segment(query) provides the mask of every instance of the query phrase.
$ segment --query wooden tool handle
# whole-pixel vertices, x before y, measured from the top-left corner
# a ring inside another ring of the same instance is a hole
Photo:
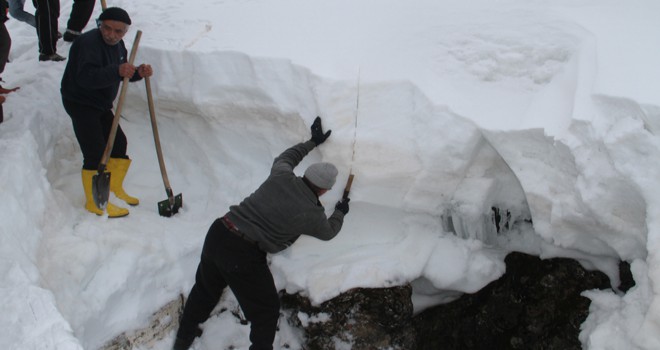
[[[172,194],[163,158],[161,145],[158,131],[156,119],[155,108],[151,87],[150,81],[149,77],[145,77],[145,82],[149,109],[150,117],[154,139],[155,144],[156,148],[159,165],[165,188],[168,193],[168,195],[171,199]]]
[[[107,142],[106,147],[99,165],[99,173],[103,172],[107,163],[113,147],[120,117],[130,77],[124,77],[123,81],[113,121]],[[132,47],[128,63],[133,64],[136,56],[138,47],[142,32],[138,30],[134,41]]]
[[[347,181],[343,194],[342,198],[347,198],[350,192],[354,177],[354,174],[350,174]]]

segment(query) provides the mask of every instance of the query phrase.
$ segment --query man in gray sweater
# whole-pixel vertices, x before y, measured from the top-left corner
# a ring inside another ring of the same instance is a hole
[[[174,350],[187,350],[196,337],[201,335],[200,324],[205,322],[217,304],[226,286],[230,287],[251,326],[250,337],[251,345],[250,350],[272,349],[280,310],[278,292],[266,260],[267,253],[276,253],[285,249],[295,242],[300,235],[304,234],[323,240],[329,240],[336,236],[342,226],[344,217],[349,211],[349,197],[336,203],[333,214],[328,218],[318,198],[333,186],[338,172],[334,165],[327,163],[315,163],[307,168],[303,177],[296,176],[293,170],[311,150],[325,141],[332,131],[323,132],[321,120],[318,116],[311,127],[312,136],[310,140],[287,149],[275,159],[269,176],[261,186],[238,205],[231,206],[228,213],[214,222],[207,233],[196,275],[196,279],[186,303],[174,345]]]

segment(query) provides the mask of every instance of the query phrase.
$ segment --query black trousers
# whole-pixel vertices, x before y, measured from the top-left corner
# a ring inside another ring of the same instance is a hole
[[[36,28],[39,41],[39,53],[49,55],[56,53],[57,49],[58,20],[60,13],[60,0],[33,0],[33,4],[36,10],[35,16],[37,25]]]
[[[250,350],[271,350],[275,335],[279,317],[280,303],[272,275],[267,263],[266,253],[227,230],[219,218],[211,226],[206,237],[196,275],[196,280],[187,300],[181,322],[177,335],[178,339],[194,339],[199,324],[205,322],[217,304],[225,288],[229,286],[236,297],[247,319],[251,325],[250,337],[251,345]]]
[[[114,114],[111,110],[103,110],[73,102],[69,100],[63,99],[63,106],[71,118],[75,134],[83,154],[83,169],[90,170],[97,170],[105,149],[111,128]],[[110,156],[114,158],[129,158],[126,154],[127,148],[127,139],[120,126],[118,125],[112,151]]]
[[[96,1],[97,0],[74,0],[69,18],[67,24],[67,29],[69,29],[78,32],[82,32],[92,15]]]
[[[4,22],[0,23],[0,74],[4,73],[4,69],[7,62],[11,46],[11,38],[9,33]]]
[[[5,25],[4,20],[0,19],[0,74],[4,73],[4,69],[7,62],[11,46],[11,38],[7,29]],[[0,123],[2,123],[4,119],[4,115],[3,108],[2,104],[0,104]],[[0,79],[1,82],[1,76]]]

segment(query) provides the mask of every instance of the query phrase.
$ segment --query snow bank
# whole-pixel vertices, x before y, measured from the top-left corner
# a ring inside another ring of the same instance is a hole
[[[84,213],[80,177],[80,152],[58,94],[63,64],[36,62],[34,30],[9,21],[14,43],[9,71],[20,88],[4,105],[6,120],[0,128],[0,201],[2,293],[3,328],[2,345],[7,348],[95,348],[120,332],[142,326],[154,310],[191,287],[204,235],[212,221],[255,189],[267,176],[273,157],[292,144],[308,139],[310,122],[319,114],[333,133],[329,141],[307,157],[297,171],[318,160],[334,162],[340,170],[338,186],[321,199],[329,210],[341,195],[343,179],[355,173],[350,213],[339,237],[327,243],[303,237],[293,247],[271,258],[277,286],[291,292],[301,292],[317,304],[354,287],[379,287],[413,282],[417,310],[478,290],[504,273],[503,256],[514,249],[549,257],[574,257],[587,267],[602,269],[616,286],[618,259],[631,260],[637,285],[623,297],[612,292],[587,292],[594,303],[580,340],[589,348],[614,343],[646,349],[657,347],[660,302],[655,292],[660,286],[657,179],[660,175],[657,104],[645,87],[636,85],[641,73],[658,74],[651,64],[630,64],[626,49],[655,63],[658,54],[639,49],[651,36],[647,12],[607,2],[599,8],[607,17],[593,17],[594,7],[558,4],[497,3],[453,4],[449,2],[387,3],[375,8],[368,2],[300,3],[294,0],[282,2],[116,2],[130,11],[136,22],[125,40],[129,46],[135,29],[145,29],[137,61],[152,63],[156,73],[152,80],[163,149],[172,188],[183,193],[184,209],[173,218],[158,217],[155,203],[165,198],[152,140],[143,83],[131,84],[121,124],[129,138],[129,154],[134,161],[124,187],[142,199],[127,218],[113,220]],[[232,319],[225,314],[210,322],[206,337],[225,336]],[[493,229],[493,207],[509,218],[506,230]],[[634,32],[640,40],[608,40]],[[244,328],[227,338],[246,338]],[[634,3],[644,9],[651,2],[639,0]],[[71,2],[64,2],[62,13],[67,13]],[[205,349],[215,342],[204,338]]]

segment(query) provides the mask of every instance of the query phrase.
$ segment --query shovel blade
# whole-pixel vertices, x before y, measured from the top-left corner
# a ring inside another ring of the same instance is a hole
[[[92,189],[93,199],[96,205],[100,209],[104,210],[109,200],[110,184],[110,179],[111,173],[107,172],[95,174],[92,178]]]
[[[182,205],[182,193],[177,195],[169,198],[158,203],[158,211],[161,216],[170,217],[178,212]]]

